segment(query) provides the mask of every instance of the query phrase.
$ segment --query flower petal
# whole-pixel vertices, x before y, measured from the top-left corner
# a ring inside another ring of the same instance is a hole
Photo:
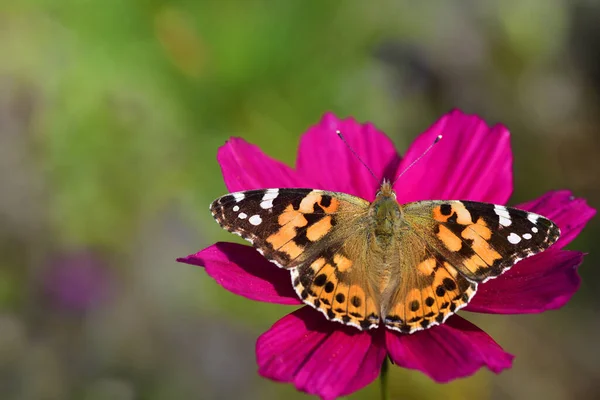
[[[469,200],[505,204],[511,194],[513,188],[512,165],[512,154],[510,146],[508,130],[500,124],[491,128],[479,117],[465,114],[458,110],[454,110],[443,117],[417,138],[408,150],[398,170],[403,171],[430,146],[438,135],[442,134],[443,138],[425,157],[413,166],[399,180],[395,186],[399,203],[405,203],[414,201],[435,199],[444,200]]]
[[[391,359],[397,364],[402,367],[419,370],[438,382],[444,383],[459,378],[471,375],[483,366],[487,366],[491,371],[498,373],[507,368],[511,367],[514,356],[505,352],[491,337],[471,323],[462,318],[454,315],[445,324],[427,329],[410,335],[401,334],[390,330],[386,331],[386,342]]]
[[[561,228],[561,237],[552,248],[562,248],[572,241],[581,231],[587,222],[596,214],[596,210],[587,205],[585,199],[573,197],[570,191],[563,190],[549,192],[539,198],[517,206],[515,207],[540,214],[554,221]]]
[[[386,135],[379,131],[370,123],[361,124],[352,118],[341,120],[329,112],[323,116],[320,123],[310,128],[303,136],[299,147],[297,163],[297,170],[302,175],[305,186],[351,194],[372,201],[380,185],[383,178],[393,179],[401,159],[395,149],[393,143]],[[376,178],[373,178],[367,169],[337,135],[338,130],[342,133],[345,139],[351,147],[374,173]]]
[[[176,259],[177,261],[204,267],[207,273],[219,284],[231,292],[251,299],[271,303],[296,305],[301,303],[293,289],[289,271],[281,269],[268,261],[253,248],[235,243],[219,242],[195,254]]]
[[[359,369],[351,380],[348,386],[344,390],[341,395],[346,396],[363,388],[375,380],[379,376],[380,370],[384,360],[387,355],[387,350],[385,344],[385,337],[384,330],[373,332],[373,342],[359,367]]]
[[[464,310],[485,313],[517,314],[522,313],[538,313],[547,310],[559,308],[565,304],[577,290],[580,284],[580,280],[576,268],[583,260],[583,253],[572,251],[562,251],[555,248],[527,259],[520,262],[506,273],[500,277],[480,285],[476,294]]]
[[[258,146],[251,144],[240,138],[231,138],[218,151],[217,159],[221,167],[224,180],[229,191],[234,192],[255,189],[289,187],[304,187],[298,179],[298,174],[290,167],[264,154]]]
[[[319,396],[324,399],[334,399],[353,390],[357,390],[369,383],[376,377],[383,359],[377,360],[384,352],[371,349],[375,346],[383,348],[382,344],[374,342],[372,334],[326,320],[322,315],[308,307],[304,307],[280,319],[269,330],[259,337],[256,348],[259,373],[263,376],[277,381],[293,383],[299,390]],[[361,377],[356,376],[360,371]]]

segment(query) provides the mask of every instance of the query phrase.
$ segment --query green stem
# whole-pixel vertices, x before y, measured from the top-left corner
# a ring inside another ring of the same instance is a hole
[[[389,400],[390,396],[389,395],[388,376],[389,364],[389,360],[387,356],[386,356],[384,360],[380,371],[380,375],[379,379],[380,379],[381,400]]]

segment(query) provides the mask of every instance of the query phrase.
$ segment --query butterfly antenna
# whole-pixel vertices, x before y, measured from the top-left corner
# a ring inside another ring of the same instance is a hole
[[[407,167],[402,171],[394,181],[392,185],[392,186],[409,170],[427,154],[442,138],[442,136],[440,133],[435,139],[427,149],[418,157]]]
[[[361,163],[369,172],[374,179],[380,184],[379,179],[374,173],[371,169],[360,157],[350,145],[339,130],[336,130],[336,133],[338,136],[344,143],[349,149],[352,153]]]

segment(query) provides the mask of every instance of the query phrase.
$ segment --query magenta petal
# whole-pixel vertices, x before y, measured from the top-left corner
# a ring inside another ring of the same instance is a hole
[[[359,390],[371,383],[379,376],[380,370],[384,360],[387,355],[387,350],[385,344],[384,330],[373,333],[373,343],[370,347],[367,353],[363,359],[359,369],[341,395],[346,396]]]
[[[426,156],[414,165],[398,182],[395,186],[399,202],[404,203],[414,201],[435,199],[452,200],[470,200],[505,204],[511,194],[513,188],[512,165],[512,155],[508,130],[500,125],[489,128],[483,120],[476,116],[467,115],[456,109],[443,117],[417,138],[407,151],[399,169],[403,170],[418,157],[432,144],[440,133],[443,137]]]
[[[229,191],[234,192],[254,189],[288,187],[298,187],[302,186],[297,178],[297,173],[290,167],[264,154],[258,146],[251,144],[240,138],[231,138],[226,144],[219,149],[217,159],[221,167],[225,183]]]
[[[571,192],[565,190],[549,192],[539,198],[520,205],[515,207],[534,212],[544,216],[555,222],[561,228],[561,237],[552,248],[561,248],[565,246],[575,238],[581,231],[587,222],[596,214],[596,210],[587,205],[586,201],[581,198],[576,198],[572,196]]]
[[[480,285],[476,294],[469,304],[465,309],[473,312],[511,314],[526,313],[537,313],[563,306],[579,288],[580,280],[576,268],[583,260],[583,253],[572,251],[551,250],[521,261],[506,273],[500,277]]]
[[[279,320],[269,330],[259,337],[256,348],[259,373],[263,376],[277,381],[293,383],[299,390],[319,396],[324,399],[333,399],[347,393],[349,389],[357,390],[369,383],[377,376],[383,358],[377,363],[378,359],[384,352],[371,352],[371,348],[378,345],[371,334],[327,320],[315,310],[308,307],[304,307]],[[364,374],[357,378],[359,371]]]
[[[297,170],[302,175],[304,184],[311,187],[346,193],[358,196],[368,200],[373,200],[383,178],[393,179],[397,169],[400,159],[391,140],[370,123],[362,124],[351,118],[341,120],[331,113],[326,113],[320,123],[310,128],[303,136],[299,147],[297,163]],[[348,148],[337,135],[338,130],[342,133],[347,142],[373,172],[377,178],[372,177],[367,169]]]
[[[268,261],[253,248],[248,246],[233,243],[219,242],[195,254],[182,258],[177,259],[177,261],[204,267],[207,273],[219,284],[231,292],[253,300],[281,304],[296,305],[301,303],[293,289],[289,271],[281,269]]]
[[[484,366],[496,373],[511,367],[514,356],[504,351],[491,337],[474,325],[460,317],[454,315],[444,324],[409,335],[405,335],[390,330],[386,331],[386,342],[391,359],[398,365],[406,368],[419,370],[438,382],[442,383],[471,375]]]

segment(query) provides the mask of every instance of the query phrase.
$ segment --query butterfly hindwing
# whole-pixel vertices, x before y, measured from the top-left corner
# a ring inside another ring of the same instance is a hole
[[[477,284],[464,277],[442,256],[419,237],[411,232],[407,232],[404,239],[413,245],[407,249],[403,242],[399,249],[402,253],[399,270],[405,270],[404,279],[399,282],[393,295],[385,300],[385,307],[384,322],[387,327],[405,333],[411,333],[443,323],[448,317],[467,305],[476,292]]]
[[[292,282],[295,290],[299,297],[306,303],[321,311],[327,319],[356,327],[360,329],[369,329],[378,326],[380,314],[379,294],[374,290],[369,280],[369,268],[378,261],[375,254],[369,254],[369,248],[360,244],[361,232],[361,225],[357,224],[337,232],[331,239],[331,246],[327,250],[315,255],[306,263],[291,270]]]

